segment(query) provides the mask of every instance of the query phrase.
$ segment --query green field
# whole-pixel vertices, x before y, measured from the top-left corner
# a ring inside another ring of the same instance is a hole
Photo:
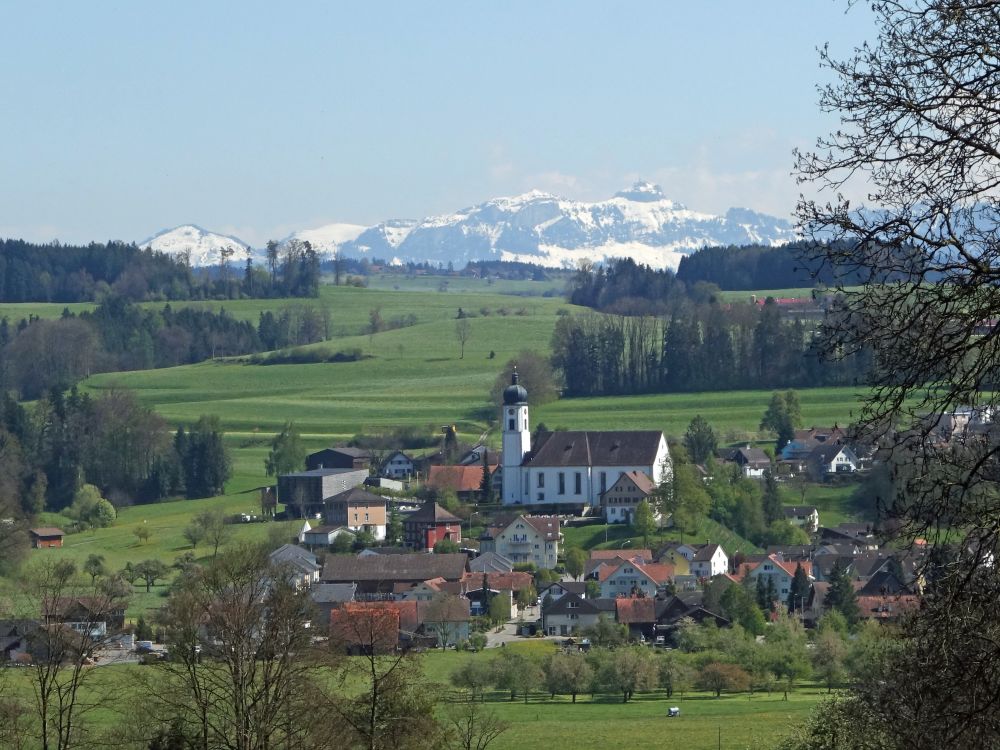
[[[632,750],[637,747],[722,748],[726,750],[764,750],[771,747],[795,725],[803,722],[811,709],[826,695],[825,689],[808,684],[795,689],[785,702],[781,692],[725,695],[720,698],[701,692],[679,693],[668,699],[661,690],[637,695],[626,705],[618,695],[579,695],[576,705],[563,695],[553,699],[542,693],[532,693],[527,704],[521,699],[511,702],[501,693],[488,693],[486,706],[510,726],[491,746],[491,750],[515,750],[526,747],[577,748],[584,750]],[[109,706],[92,711],[86,719],[94,729],[110,731],[132,704],[125,698],[135,689],[134,677],[155,667],[126,665],[98,667],[82,697],[86,700],[98,691],[115,697]],[[488,651],[477,654],[434,651],[421,657],[428,680],[437,684],[445,695],[454,695],[447,686],[451,672],[468,659],[489,659],[495,654]],[[551,641],[518,643],[510,647],[542,657],[555,649]],[[30,701],[29,670],[18,670],[10,675],[11,686]],[[665,714],[671,705],[681,709],[680,717],[668,719]],[[448,710],[448,698],[440,706],[441,714]]]

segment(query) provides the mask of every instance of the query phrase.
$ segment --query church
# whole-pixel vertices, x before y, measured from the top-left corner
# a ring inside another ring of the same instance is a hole
[[[539,509],[561,513],[581,512],[601,506],[601,497],[626,472],[635,471],[644,473],[657,485],[670,473],[670,457],[665,437],[660,431],[561,431],[540,433],[534,446],[529,426],[528,392],[518,381],[518,373],[514,370],[510,385],[503,391],[501,411],[502,439],[501,498],[504,505],[535,506]]]

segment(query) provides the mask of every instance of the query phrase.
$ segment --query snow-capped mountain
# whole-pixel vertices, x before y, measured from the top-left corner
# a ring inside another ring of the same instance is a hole
[[[348,257],[365,257],[462,265],[471,260],[516,260],[550,266],[575,266],[580,259],[598,260],[627,256],[656,267],[676,267],[681,257],[705,245],[783,244],[796,239],[790,222],[742,208],[730,209],[722,216],[694,211],[665,197],[657,184],[640,182],[608,199],[596,202],[571,201],[538,191],[494,199],[450,214],[426,218],[420,221],[389,220],[371,227],[340,223],[294,232],[288,239],[307,240],[323,255],[339,252]],[[238,240],[208,233],[195,227],[182,227],[153,239],[196,229],[198,242],[211,248],[220,237],[226,244]],[[192,265],[196,265],[201,252],[192,250]],[[179,237],[170,244],[184,244]]]
[[[195,225],[184,225],[171,229],[161,231],[139,244],[142,248],[148,247],[156,251],[180,257],[190,253],[189,266],[196,267],[216,265],[220,262],[220,251],[224,248],[232,248],[234,252],[230,259],[234,263],[245,259],[249,245],[238,238],[211,232]],[[251,250],[252,255],[256,260],[260,254]]]

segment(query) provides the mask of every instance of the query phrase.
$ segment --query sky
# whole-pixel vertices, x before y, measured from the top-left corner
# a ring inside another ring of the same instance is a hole
[[[861,3],[847,11],[847,0],[729,0],[610,2],[533,0],[500,2],[210,2],[74,1],[0,4],[0,235],[40,241],[142,240],[163,229],[190,222],[258,245],[298,230],[338,221],[362,224],[448,213],[493,197],[538,189],[579,200],[603,200],[641,178],[659,183],[669,197],[697,210],[718,213],[737,205],[788,218],[801,189],[791,176],[794,146],[808,147],[837,123],[818,109],[816,85],[825,78],[816,49],[826,43],[841,58],[874,33],[870,16]]]

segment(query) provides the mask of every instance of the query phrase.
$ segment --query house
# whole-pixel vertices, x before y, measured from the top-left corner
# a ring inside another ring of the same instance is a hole
[[[741,571],[755,583],[761,577],[770,581],[778,601],[786,604],[797,567],[801,566],[808,578],[813,580],[811,561],[787,562],[783,560],[776,554],[771,554],[758,561],[745,564]]]
[[[771,466],[771,459],[762,449],[752,447],[748,444],[744,447],[725,449],[719,452],[719,457],[723,462],[736,465],[744,477],[751,478],[760,478]]]
[[[502,596],[508,603],[512,617],[517,617],[518,611],[516,600],[517,592],[532,586],[534,579],[531,573],[520,571],[492,574],[466,573],[461,582],[463,595],[470,601],[473,615],[482,615],[487,612],[490,601],[497,596]]]
[[[324,624],[328,627],[332,610],[346,602],[354,601],[357,588],[357,584],[353,583],[317,583],[310,588],[309,595],[317,611],[317,622]]]
[[[42,616],[45,625],[61,624],[66,626],[82,636],[87,636],[92,639],[102,639],[113,633],[120,632],[124,627],[126,604],[124,599],[105,596],[80,596],[76,597],[63,597],[44,601]]]
[[[538,593],[544,607],[547,598],[550,602],[556,600],[567,594],[572,593],[582,597],[586,597],[586,582],[582,581],[558,581],[541,587]]]
[[[513,562],[502,555],[494,551],[489,551],[481,554],[470,561],[469,568],[471,572],[502,573],[513,571]]]
[[[446,593],[441,593],[430,600],[417,602],[417,611],[418,631],[424,635],[433,638],[438,648],[445,648],[466,642],[470,634],[470,601],[465,598]]]
[[[401,514],[404,546],[421,551],[432,550],[438,541],[449,540],[461,545],[462,539],[462,520],[433,501],[428,501],[415,511]]]
[[[360,487],[354,487],[331,497],[325,500],[326,509],[325,513],[327,524],[345,527],[355,532],[368,532],[378,541],[384,540],[386,536],[387,515],[385,498],[368,492]]]
[[[415,474],[415,463],[413,459],[401,451],[395,451],[387,456],[382,465],[380,474],[387,478],[399,480],[410,480]]]
[[[630,639],[639,640],[652,640],[655,632],[656,617],[655,612],[657,599],[646,597],[621,597],[615,600],[617,623],[628,626]]]
[[[494,451],[490,450],[485,446],[481,444],[475,446],[458,459],[458,464],[463,465],[477,465],[481,467],[484,463],[490,466],[497,467],[500,463],[500,455]]]
[[[600,495],[600,502],[606,523],[632,523],[636,507],[643,501],[649,502],[657,487],[648,476],[640,471],[625,471],[609,489]],[[659,514],[654,512],[656,519],[660,520]]]
[[[324,525],[302,532],[302,543],[311,549],[318,547],[327,547],[333,544],[338,536],[346,535],[353,544],[356,535],[348,529],[338,526]]]
[[[532,505],[576,511],[598,505],[603,494],[627,471],[639,471],[650,477],[655,484],[661,483],[670,473],[670,459],[666,440],[661,431],[564,431],[539,433],[533,444],[529,424],[528,393],[520,383],[515,369],[511,384],[503,391],[501,408],[502,442],[502,502],[506,505]]]
[[[670,564],[674,566],[676,575],[681,576],[685,576],[690,574],[690,562],[698,551],[694,546],[677,542],[669,542],[655,552],[651,559],[657,562]]]
[[[659,563],[643,564],[630,559],[614,566],[605,566],[599,574],[601,597],[613,599],[617,597],[654,597],[659,590],[671,582],[674,572],[672,566]]]
[[[269,554],[269,560],[271,565],[286,572],[290,580],[296,587],[307,588],[319,581],[320,566],[315,555],[309,551],[293,544],[284,544]]]
[[[332,555],[326,558],[320,580],[326,583],[357,583],[357,595],[391,595],[397,583],[414,584],[440,577],[446,581],[460,581],[467,569],[468,559],[464,553],[432,554],[420,553],[360,556]]]
[[[791,524],[800,528],[810,534],[815,533],[819,527],[819,513],[817,508],[813,506],[785,506],[783,509],[785,519]]]
[[[372,457],[370,450],[352,447],[334,447],[320,450],[306,456],[306,470],[331,469],[362,469],[368,471]]]
[[[655,600],[654,609],[655,619],[653,632],[656,638],[663,637],[667,643],[673,643],[676,631],[684,620],[690,620],[700,625],[708,621],[713,622],[718,628],[730,627],[730,621],[724,617],[705,608],[701,602],[700,591],[674,596]],[[647,632],[643,632],[644,637],[649,637]]]
[[[441,491],[451,491],[463,502],[473,502],[479,499],[481,494],[484,469],[483,465],[431,465],[428,470],[425,486]],[[485,467],[491,476],[496,471],[497,465]]]
[[[548,604],[542,608],[542,625],[544,634],[552,636],[566,636],[575,634],[584,629],[596,625],[602,617],[608,620],[614,620],[616,607],[614,599],[603,598],[595,599],[586,599],[576,593],[567,593],[557,599],[550,600]]]
[[[496,526],[486,528],[480,538],[480,550],[484,552],[491,551],[496,552],[517,564],[532,563],[539,569],[551,569],[556,567],[562,535],[560,531],[560,520],[558,516],[541,516],[519,515],[507,522]]]
[[[820,480],[835,475],[854,473],[858,471],[859,459],[851,447],[845,445],[825,443],[817,446],[809,455],[808,463],[810,472],[814,479]]]
[[[37,549],[44,548],[59,548],[63,546],[63,538],[65,535],[61,529],[54,527],[40,527],[29,530],[32,547]]]
[[[317,469],[301,472],[296,472],[279,476],[278,483],[278,499],[290,511],[301,517],[318,517],[325,509],[325,501],[335,495],[363,484],[368,475],[367,469]]]
[[[357,654],[390,653],[400,647],[408,647],[415,640],[418,623],[417,602],[375,601],[347,602],[331,611],[330,628],[330,639],[333,644],[349,653]]]
[[[727,573],[729,568],[729,558],[720,544],[706,544],[699,547],[694,557],[690,561],[690,574],[698,577],[707,579]]]

